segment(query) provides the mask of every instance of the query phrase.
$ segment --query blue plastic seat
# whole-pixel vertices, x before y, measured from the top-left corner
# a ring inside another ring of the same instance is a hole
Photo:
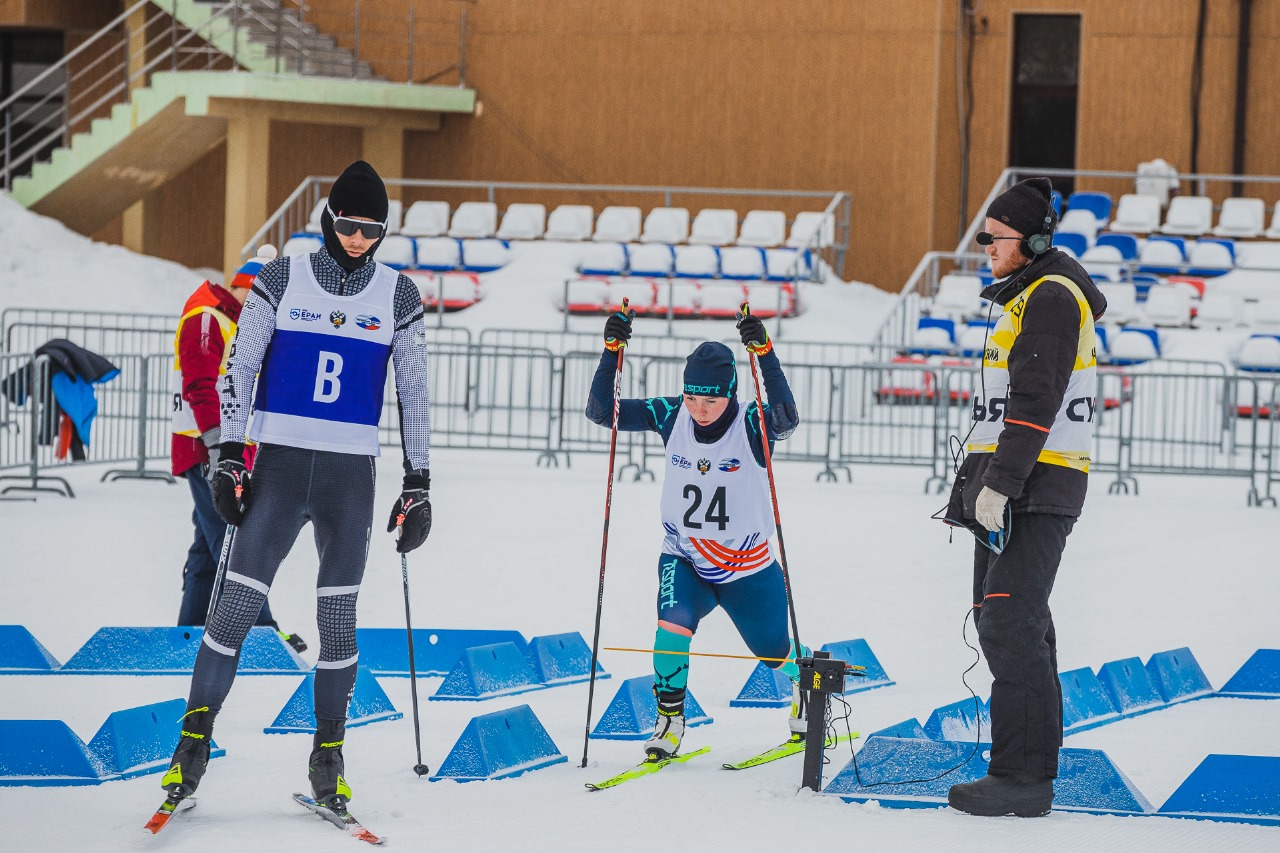
[[[1062,248],[1070,250],[1077,259],[1084,254],[1088,248],[1088,241],[1086,236],[1082,234],[1071,232],[1056,232],[1053,237],[1053,245]]]
[[[1100,246],[1111,245],[1120,250],[1123,260],[1133,260],[1137,258],[1139,253],[1138,241],[1134,235],[1109,232],[1098,235],[1095,245]]]
[[[1074,192],[1067,199],[1067,210],[1087,210],[1093,213],[1100,225],[1109,221],[1112,209],[1112,200],[1109,194],[1101,192]]]

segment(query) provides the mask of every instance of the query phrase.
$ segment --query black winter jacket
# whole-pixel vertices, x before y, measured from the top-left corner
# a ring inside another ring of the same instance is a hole
[[[1080,471],[1036,461],[1048,434],[1028,427],[1007,424],[1011,421],[1051,425],[1060,409],[1073,368],[1079,340],[1079,310],[1074,295],[1060,284],[1045,281],[1026,302],[1021,331],[1008,355],[1010,390],[1004,426],[994,453],[971,453],[958,471],[944,520],[975,530],[975,501],[984,485],[1010,498],[1011,511],[1045,513],[1079,517],[1086,494],[1088,475]],[[1062,275],[1078,285],[1092,310],[1095,321],[1106,311],[1106,300],[1087,273],[1074,259],[1057,249],[1051,249],[1009,278],[991,285],[982,292],[982,297],[1003,306],[1033,283],[1047,275]]]

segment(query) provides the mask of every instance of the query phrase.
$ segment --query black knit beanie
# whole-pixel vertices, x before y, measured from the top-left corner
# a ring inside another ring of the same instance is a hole
[[[328,195],[328,207],[336,216],[351,216],[366,217],[381,223],[387,222],[389,208],[387,192],[384,183],[372,166],[362,159],[349,165],[335,182]],[[322,231],[326,248],[337,263],[349,272],[361,266],[373,256],[385,235],[376,242],[360,258],[353,258],[346,253],[333,230],[333,220],[327,209],[321,215]]]
[[[733,353],[726,345],[716,342],[706,342],[699,345],[687,359],[683,377],[684,383],[683,393],[701,396],[731,398],[735,396],[736,386],[736,369]]]
[[[1045,228],[1046,213],[1050,218],[1050,232],[1056,224],[1056,217],[1051,203],[1052,184],[1047,177],[1038,177],[1021,181],[995,198],[986,211],[986,216],[1006,224],[1025,237],[1041,233]]]

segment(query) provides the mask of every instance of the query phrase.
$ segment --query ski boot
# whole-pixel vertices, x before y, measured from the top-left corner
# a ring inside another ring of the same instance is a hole
[[[300,654],[305,651],[308,647],[304,640],[297,633],[287,634],[277,629],[278,636],[296,652]]]
[[[682,689],[676,691],[655,691],[658,702],[658,709],[654,733],[643,747],[649,760],[662,760],[676,755],[679,749],[685,728],[684,701],[686,691]]]
[[[808,726],[807,715],[807,695],[799,689],[799,681],[792,681],[793,692],[790,716],[788,722],[790,734],[789,743],[799,743],[804,741]]]
[[[309,760],[309,775],[313,796],[316,802],[338,812],[345,811],[346,804],[352,797],[351,791],[344,778],[344,763],[342,749],[345,733],[345,720],[318,720],[317,730],[314,736],[313,747]]]
[[[1043,776],[1025,775],[1005,776],[987,775],[975,781],[951,786],[948,795],[949,806],[959,811],[978,816],[996,816],[1041,817],[1050,813],[1055,794],[1052,779]]]
[[[212,727],[216,712],[210,711],[208,706],[189,710],[182,720],[181,737],[173,755],[169,771],[162,778],[161,784],[169,793],[171,799],[178,800],[191,796],[198,786],[206,770],[209,758]]]

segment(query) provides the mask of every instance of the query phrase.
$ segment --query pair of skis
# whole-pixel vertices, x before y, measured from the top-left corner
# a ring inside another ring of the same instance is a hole
[[[295,802],[334,825],[356,839],[379,846],[386,840],[386,836],[378,836],[366,828],[343,807],[338,809],[330,808],[301,793],[295,793],[291,796]],[[197,801],[194,797],[170,796],[164,801],[144,827],[154,834],[160,832],[177,815],[194,807]]]
[[[632,780],[653,774],[674,763],[682,763],[709,752],[711,747],[707,746],[692,752],[663,758],[650,756],[639,764],[613,777],[597,783],[586,783],[585,787],[591,791],[604,790]],[[796,736],[777,746],[739,762],[722,764],[722,768],[728,770],[742,770],[755,767],[801,753],[805,746],[803,738]],[[858,737],[858,732],[844,734],[826,741],[825,749]]]

